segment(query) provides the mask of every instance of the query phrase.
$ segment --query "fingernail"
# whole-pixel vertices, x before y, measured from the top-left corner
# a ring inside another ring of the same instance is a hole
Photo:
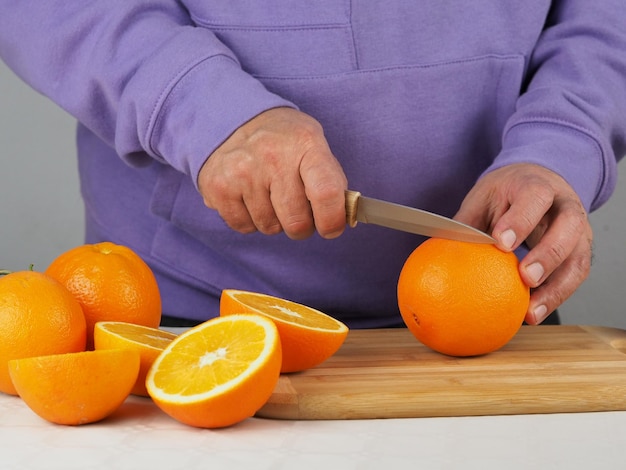
[[[539,324],[545,320],[548,315],[547,307],[544,305],[538,305],[533,311],[534,318],[535,320],[535,324]]]
[[[536,284],[538,284],[544,273],[544,268],[540,263],[536,262],[531,264],[526,267],[526,271],[531,280]]]
[[[515,232],[511,229],[506,229],[500,236],[500,241],[504,248],[508,249],[508,250],[512,249],[512,248],[516,241],[516,236]]]

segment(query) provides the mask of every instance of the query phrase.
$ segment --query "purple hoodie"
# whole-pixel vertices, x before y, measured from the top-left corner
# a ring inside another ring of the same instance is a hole
[[[86,208],[86,243],[107,240],[131,246],[152,266],[160,282],[165,314],[201,320],[217,315],[220,290],[231,287],[265,292],[314,306],[346,322],[351,328],[400,325],[396,296],[396,281],[406,256],[424,239],[417,236],[362,224],[331,241],[317,236],[295,242],[283,235],[239,234],[229,229],[215,211],[205,208],[195,183],[203,162],[236,128],[262,111],[279,106],[294,106],[321,121],[331,149],[344,168],[350,187],[367,195],[452,216],[480,174],[514,162],[534,162],[556,171],[574,187],[588,210],[596,209],[610,196],[616,181],[616,162],[626,151],[626,9],[623,0],[502,1],[408,0],[156,0],[150,1],[0,0],[0,57],[24,80],[73,115],[79,122],[77,139],[82,193]]]

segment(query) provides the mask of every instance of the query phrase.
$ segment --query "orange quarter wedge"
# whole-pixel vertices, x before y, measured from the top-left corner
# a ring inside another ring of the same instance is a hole
[[[145,381],[148,371],[158,356],[172,340],[176,338],[176,334],[163,330],[125,322],[109,321],[96,322],[93,334],[95,349],[111,349],[122,348],[136,350],[140,357],[140,365],[138,377],[131,393],[140,396],[148,396]]]
[[[282,346],[283,360],[280,372],[296,372],[311,368],[323,362],[333,355],[342,345],[349,331],[345,324],[318,310],[295,302],[265,294],[231,289],[227,289],[222,292],[220,303],[220,317],[238,313],[256,313],[267,317],[274,321],[279,331]]]
[[[255,414],[270,397],[278,381],[282,357],[280,340],[276,326],[270,319],[259,315],[243,314],[213,318],[181,334],[169,344],[153,363],[146,380],[147,391],[157,405],[166,413],[182,423],[201,428],[219,428],[233,425]]]

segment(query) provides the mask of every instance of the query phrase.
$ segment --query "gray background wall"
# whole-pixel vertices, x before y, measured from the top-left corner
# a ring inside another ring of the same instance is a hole
[[[4,64],[0,64],[0,269],[19,270],[34,262],[35,269],[42,270],[60,253],[83,242],[83,215],[77,175],[74,140],[75,121],[52,103],[23,84]],[[590,215],[595,232],[595,253],[591,276],[560,309],[564,323],[613,326],[626,329],[626,312],[624,306],[626,271],[626,219],[620,209],[626,207],[626,183],[622,177],[614,197],[603,208]]]

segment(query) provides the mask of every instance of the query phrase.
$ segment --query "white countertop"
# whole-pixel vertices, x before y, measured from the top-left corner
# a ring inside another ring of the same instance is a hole
[[[278,470],[283,469],[381,469],[390,470],[415,469],[562,469],[616,469],[626,467],[626,412],[471,417],[332,421],[286,421],[251,418],[229,428],[218,430],[197,429],[179,423],[161,412],[149,399],[131,396],[114,415],[99,423],[74,427],[55,425],[40,419],[17,397],[0,394],[0,466],[1,470],[56,469],[153,469],[183,470],[212,469]]]

